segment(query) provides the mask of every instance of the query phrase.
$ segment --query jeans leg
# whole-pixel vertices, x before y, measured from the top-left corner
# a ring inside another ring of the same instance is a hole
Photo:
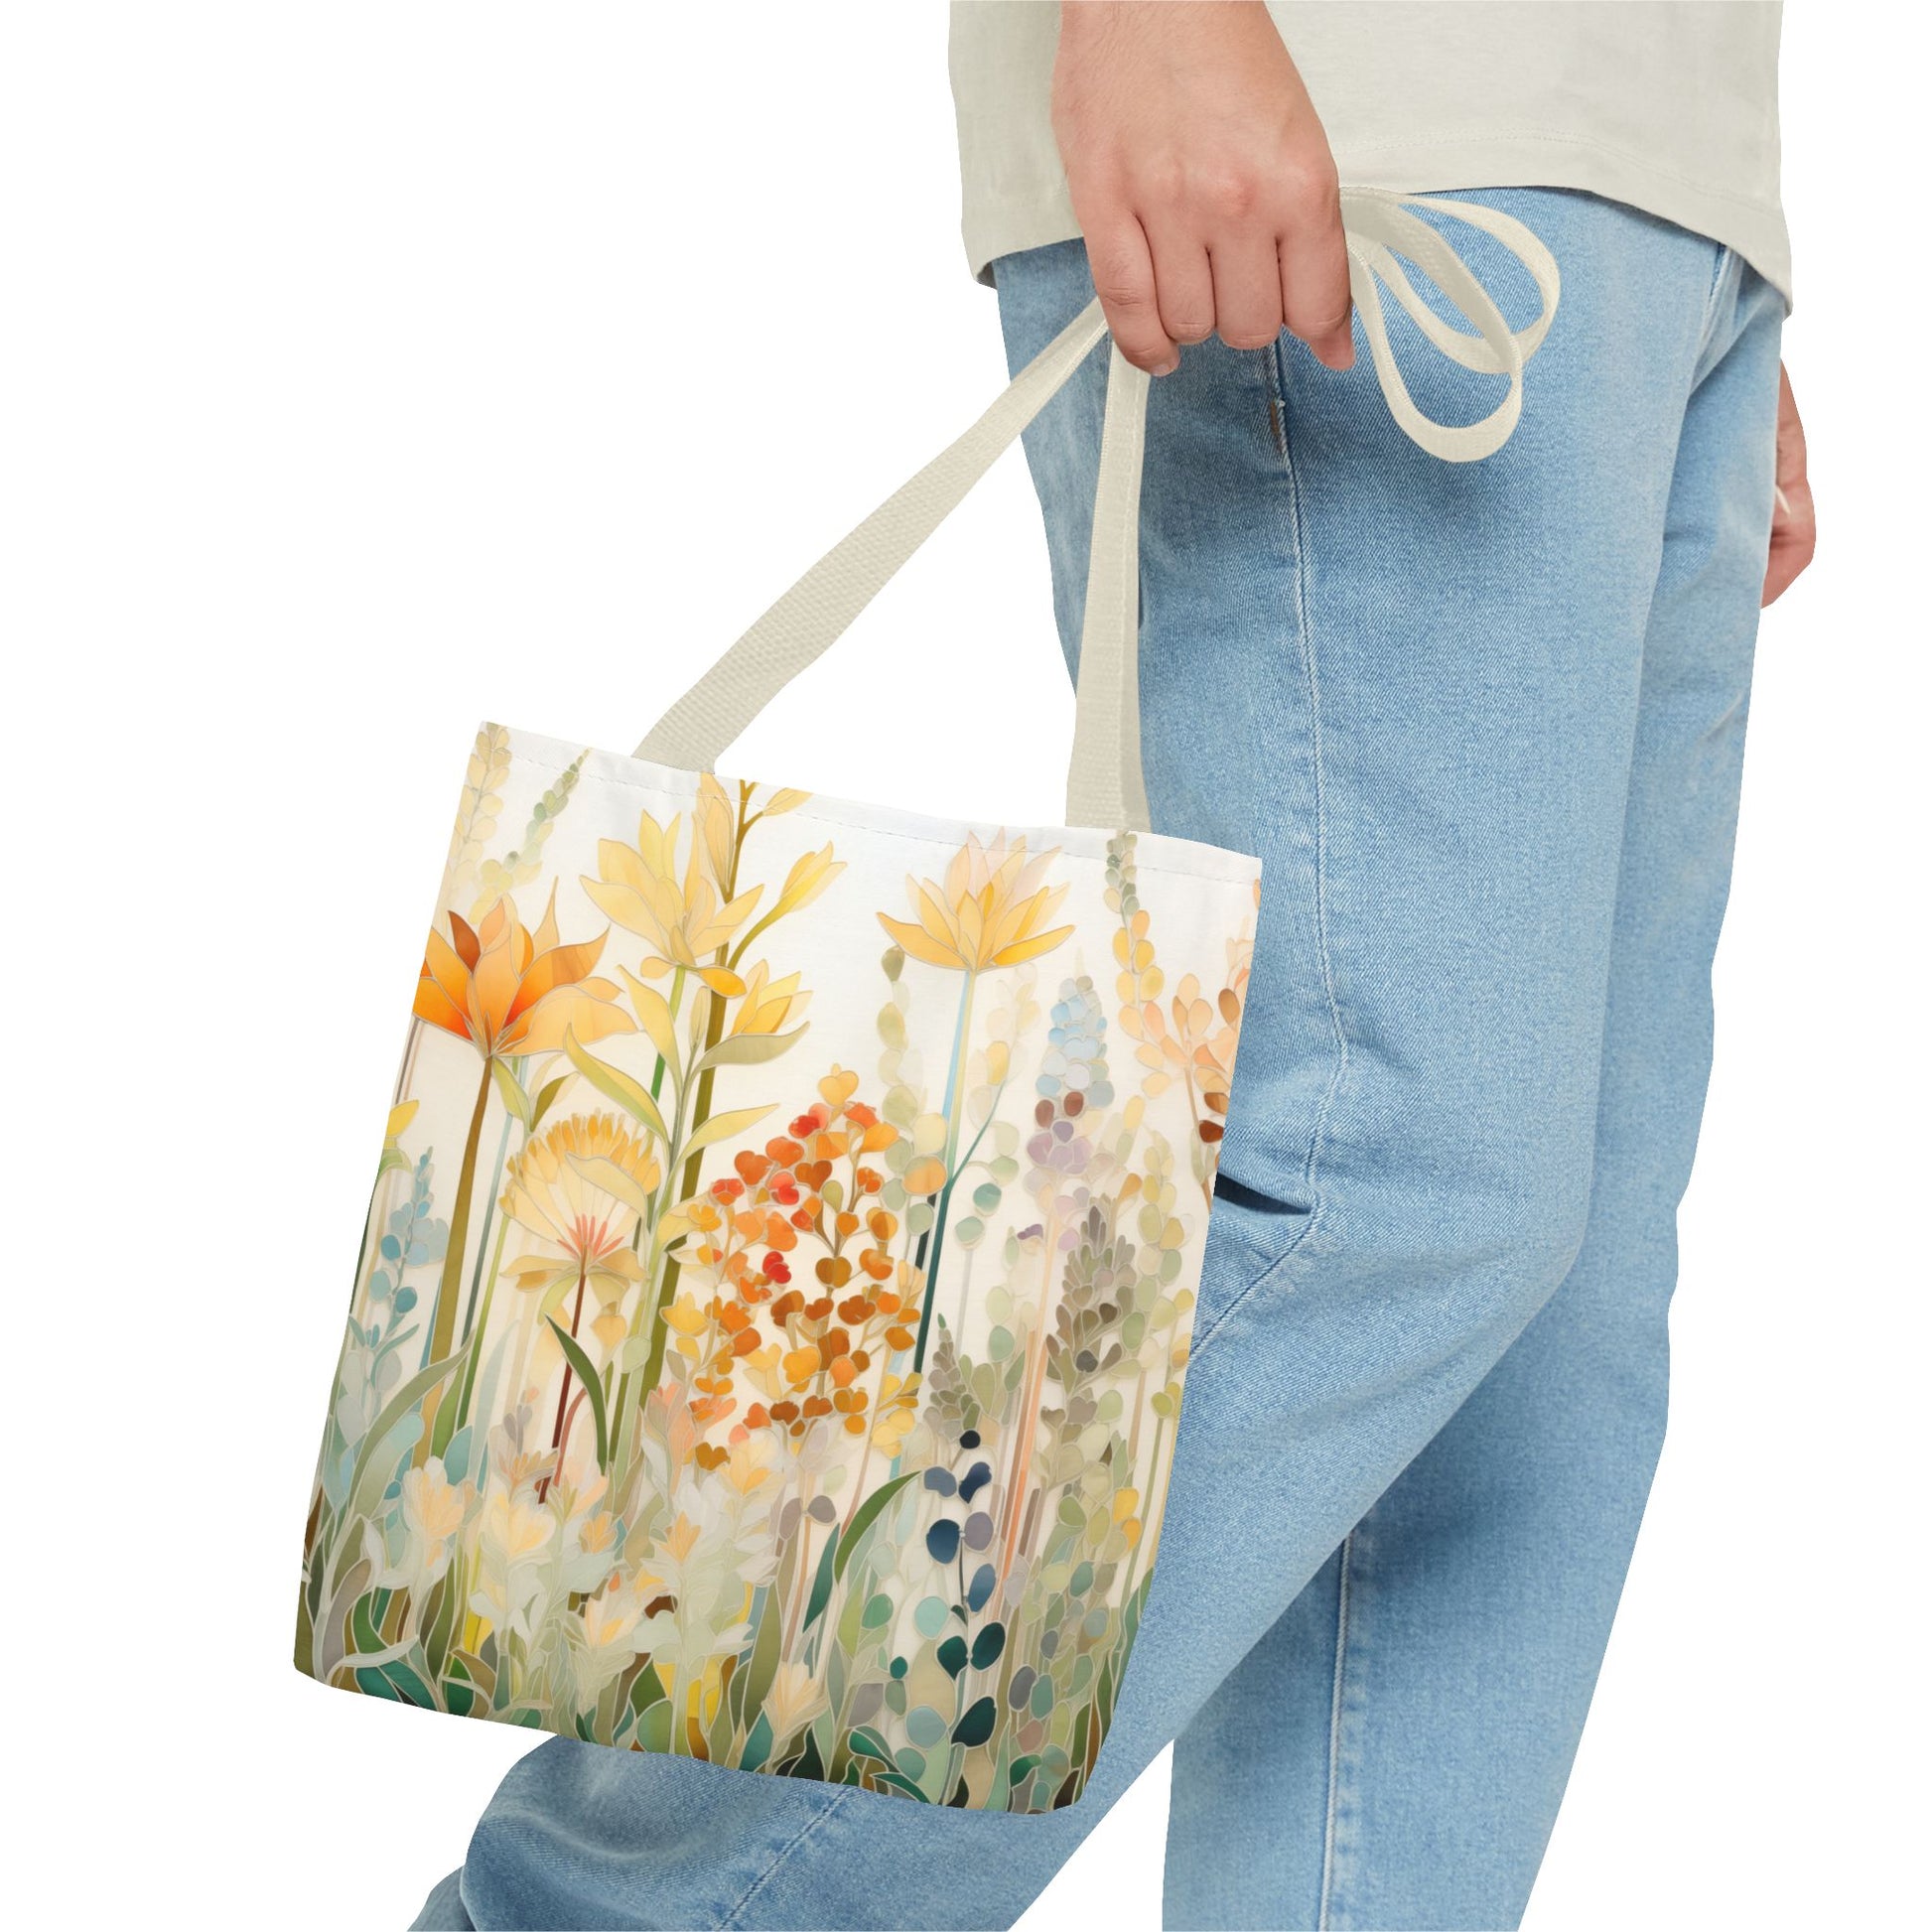
[[[1266,352],[1194,349],[1152,401],[1143,531],[1143,676],[1150,791],[1161,828],[1260,853],[1269,867],[1243,1047],[1155,1585],[1111,1732],[1081,1803],[1038,1818],[973,1812],[554,1741],[517,1765],[477,1831],[460,1886],[477,1925],[982,1926],[1011,1923],[1119,1793],[1275,1624],[1341,1538],[1465,1399],[1567,1273],[1582,1237],[1589,1179],[1611,933],[1645,621],[1657,574],[1671,467],[1710,293],[1710,245],[1587,197],[1518,192],[1499,198],[1544,232],[1566,265],[1566,324],[1536,362],[1523,429],[1486,465],[1438,465],[1392,428],[1366,363],[1344,378]],[[1096,362],[1029,440],[1063,593],[1097,449]],[[1085,264],[1046,249],[1002,292],[1012,353],[1080,306]],[[1256,1895],[1248,1922],[1307,1923],[1300,1907]],[[1417,387],[1426,408],[1466,401],[1454,372]]]
[[[1498,1927],[1518,1923],[1546,1846],[1585,1720],[1664,1433],[1676,1209],[1689,1177],[1711,1053],[1710,968],[1729,879],[1757,603],[1768,527],[1780,317],[1775,293],[1730,259],[1724,266],[1676,462],[1660,575],[1649,618],[1616,906],[1588,1231],[1570,1277],[1458,1413],[1359,1523],[1341,1552],[1177,1743],[1167,1882],[1171,1923],[1227,1926],[1251,1889],[1230,1879],[1239,1858],[1267,1860],[1322,1927]],[[1265,1764],[1235,1732],[1239,1712],[1262,1707],[1280,1714]]]

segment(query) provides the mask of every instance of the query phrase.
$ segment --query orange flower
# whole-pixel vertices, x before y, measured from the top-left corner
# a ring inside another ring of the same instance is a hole
[[[451,938],[430,932],[414,1005],[417,1017],[474,1043],[486,1060],[562,1050],[567,1030],[585,1043],[632,1028],[631,1020],[614,1004],[620,990],[610,981],[591,977],[607,940],[559,944],[554,886],[544,918],[534,933],[522,926],[507,895],[496,901],[475,929],[455,911],[448,912]]]

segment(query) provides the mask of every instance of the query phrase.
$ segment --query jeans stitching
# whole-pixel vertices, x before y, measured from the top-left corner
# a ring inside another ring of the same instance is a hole
[[[1304,1187],[1311,1204],[1307,1219],[1282,1253],[1226,1306],[1192,1347],[1198,1357],[1237,1310],[1278,1274],[1322,1219],[1325,1202],[1315,1178],[1331,1113],[1350,1058],[1331,962],[1327,898],[1327,821],[1325,773],[1320,723],[1320,695],[1308,587],[1309,547],[1303,501],[1289,429],[1288,382],[1280,340],[1271,349],[1261,351],[1272,377],[1274,412],[1270,422],[1288,484],[1289,528],[1295,567],[1295,610],[1303,678],[1309,709],[1311,774],[1315,801],[1314,902],[1317,954],[1335,1053],[1333,1069],[1316,1113],[1304,1165]]]
[[[1707,292],[1699,334],[1695,362],[1700,362],[1709,347],[1719,315],[1720,301],[1733,253],[1729,245],[1719,245],[1715,252],[1711,282]]]
[[[1332,1682],[1328,1757],[1328,1773],[1317,1924],[1317,1932],[1330,1932],[1337,1820],[1340,1797],[1340,1759],[1345,1674],[1348,1645],[1350,1601],[1350,1568],[1354,1545],[1353,1531],[1344,1539],[1339,1553],[1335,1652]]]
[[[824,1805],[813,1814],[775,1855],[720,1923],[721,1932],[730,1932],[730,1928],[740,1925],[744,1912],[792,1854],[842,1807],[851,1794],[852,1787],[846,1786],[838,1789]]]

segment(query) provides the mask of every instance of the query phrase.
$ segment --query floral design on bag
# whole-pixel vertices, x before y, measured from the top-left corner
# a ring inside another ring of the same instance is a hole
[[[567,753],[486,725],[476,744],[380,1158],[307,1528],[297,1662],[325,1683],[423,1708],[933,1802],[1036,1812],[1078,1798],[1104,1739],[1148,1594],[1173,1448],[1206,1216],[1253,943],[1254,868],[1200,881],[1150,871],[1131,831],[1076,852],[1035,835],[935,837],[784,791]],[[1156,946],[1170,900],[1195,957],[1171,989]],[[510,800],[528,800],[514,846],[497,835]]]

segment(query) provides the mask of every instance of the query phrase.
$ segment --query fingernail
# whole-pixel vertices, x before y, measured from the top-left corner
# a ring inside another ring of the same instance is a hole
[[[1178,356],[1173,356],[1157,367],[1154,373],[1160,377],[1164,377],[1176,371],[1179,365]]]

